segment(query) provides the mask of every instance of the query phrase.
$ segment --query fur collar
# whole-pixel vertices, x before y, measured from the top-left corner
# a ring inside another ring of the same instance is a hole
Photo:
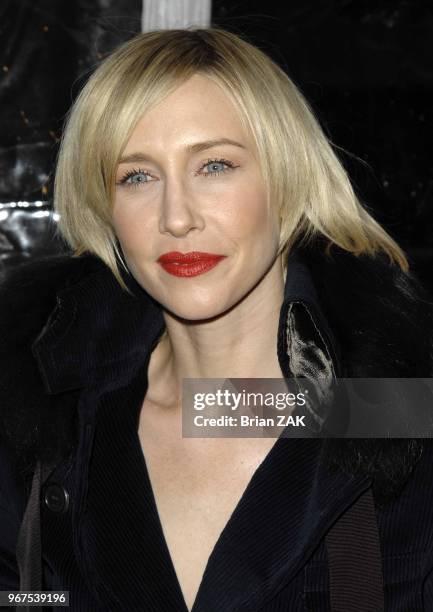
[[[429,378],[433,377],[433,304],[419,281],[412,273],[406,274],[398,266],[390,266],[386,256],[380,255],[374,259],[364,256],[356,257],[336,247],[332,249],[331,260],[324,256],[323,248],[306,249],[305,257],[312,272],[323,310],[338,340],[345,369],[344,377]],[[422,454],[425,439],[383,438],[371,439],[326,439],[325,462],[330,469],[371,474],[376,505],[382,506],[400,494],[409,476]]]
[[[337,341],[344,370],[340,375],[350,377],[433,377],[433,306],[415,277],[404,274],[397,266],[390,266],[384,255],[372,259],[365,256],[357,257],[334,246],[330,256],[325,255],[323,242],[318,241],[310,246],[298,247],[311,274],[323,314]],[[0,288],[0,358],[3,365],[0,377],[1,434],[15,454],[20,473],[27,479],[31,478],[35,457],[53,461],[65,456],[70,452],[75,436],[76,421],[74,413],[77,390],[64,391],[54,395],[47,395],[31,347],[45,325],[55,327],[59,292],[72,290],[75,285],[91,275],[108,274],[105,265],[93,256],[78,257],[59,256],[36,261],[21,267],[8,276]],[[376,503],[383,504],[400,492],[422,452],[422,441],[414,439],[330,439],[325,441],[324,460],[329,469],[368,474],[372,477]]]

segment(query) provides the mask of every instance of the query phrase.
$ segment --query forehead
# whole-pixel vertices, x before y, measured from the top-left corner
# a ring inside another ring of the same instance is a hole
[[[209,78],[203,75],[195,74],[187,80],[181,83],[170,93],[159,102],[146,111],[139,120],[125,149],[136,146],[137,141],[161,142],[202,138],[212,138],[223,137],[235,139],[243,139],[247,145],[251,141],[251,137],[241,117],[241,113],[235,103],[223,88]]]

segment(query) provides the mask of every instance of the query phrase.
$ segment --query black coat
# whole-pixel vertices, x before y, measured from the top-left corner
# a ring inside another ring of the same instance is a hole
[[[0,590],[20,588],[15,550],[37,458],[53,466],[42,493],[42,547],[44,588],[70,590],[71,611],[117,610],[185,610],[184,604],[169,557],[161,545],[161,532],[150,489],[136,485],[147,476],[134,430],[136,413],[122,414],[118,406],[141,401],[148,358],[164,327],[161,308],[132,280],[127,281],[136,297],[123,293],[110,271],[96,258],[55,257],[23,267],[3,283],[0,294],[1,348],[0,398],[2,425],[0,511]],[[194,608],[194,612],[329,610],[329,569],[325,535],[370,487],[374,495],[382,558],[386,611],[433,610],[433,450],[430,442],[419,439],[279,440],[255,475],[212,554]],[[335,247],[329,260],[319,245],[297,250],[291,255],[279,324],[278,355],[284,376],[305,376],[326,381],[333,377],[433,377],[433,308],[417,281],[383,259],[356,258]],[[122,471],[122,456],[128,458],[127,470]]]

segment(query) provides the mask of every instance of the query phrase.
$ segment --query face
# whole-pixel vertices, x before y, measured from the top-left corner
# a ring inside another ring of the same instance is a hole
[[[250,135],[244,130],[235,107],[223,90],[205,76],[194,75],[144,115],[137,125],[123,152],[117,169],[113,224],[129,269],[141,286],[167,310],[179,317],[190,320],[206,319],[222,314],[242,300],[252,289],[256,289],[271,270],[275,270],[280,228],[278,215],[267,201],[258,155]],[[192,252],[207,253],[193,264],[177,262],[163,264],[158,261],[162,255],[173,252],[187,254]]]

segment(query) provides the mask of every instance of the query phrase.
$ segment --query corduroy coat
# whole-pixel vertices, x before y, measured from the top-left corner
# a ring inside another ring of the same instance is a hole
[[[186,605],[166,546],[137,433],[138,413],[146,390],[148,358],[165,327],[161,307],[130,278],[131,296],[122,290],[107,267],[93,256],[59,256],[31,263],[11,273],[0,288],[0,409],[1,423],[0,474],[0,590],[19,590],[20,578],[16,550],[37,459],[52,466],[40,492],[43,588],[69,591],[71,612],[125,611],[186,612]],[[433,611],[433,448],[428,439],[279,439],[254,475],[213,550],[194,604],[193,612],[331,611],[327,533],[367,490],[372,490],[379,537],[386,612]],[[415,278],[390,265],[385,257],[356,257],[335,246],[327,257],[319,240],[313,245],[294,248],[289,257],[284,299],[280,313],[277,351],[283,375],[327,379],[338,377],[433,377],[433,306]],[[358,610],[372,609],[360,602]]]

